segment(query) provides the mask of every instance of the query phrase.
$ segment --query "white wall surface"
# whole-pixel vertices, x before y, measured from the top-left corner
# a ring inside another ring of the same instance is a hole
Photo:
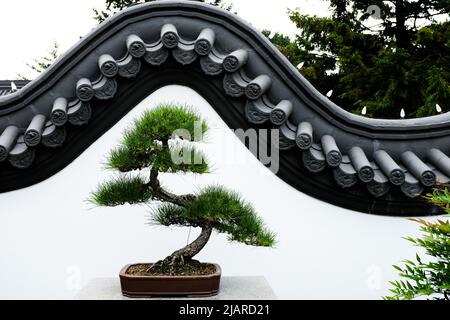
[[[413,258],[417,250],[400,237],[419,234],[417,225],[405,219],[373,216],[354,212],[335,207],[307,196],[292,188],[266,170],[235,137],[208,103],[190,88],[170,86],[161,89],[150,96],[133,110],[66,169],[44,182],[26,189],[0,195],[0,298],[71,299],[83,284],[96,277],[117,277],[120,269],[127,263],[156,261],[185,244],[189,230],[148,226],[148,208],[141,206],[127,206],[116,208],[96,208],[85,201],[97,184],[113,174],[102,168],[107,152],[120,140],[123,130],[144,110],[166,101],[186,103],[194,106],[208,121],[212,129],[208,137],[205,148],[215,172],[204,176],[163,176],[163,183],[177,193],[189,192],[206,185],[219,183],[238,190],[248,201],[252,202],[266,222],[278,235],[279,244],[273,249],[247,247],[239,244],[229,244],[224,235],[215,235],[199,259],[221,264],[225,276],[238,275],[262,275],[266,277],[279,297],[286,299],[377,299],[388,293],[388,281],[397,278],[391,265],[407,258]],[[234,155],[244,161],[232,161],[233,156],[225,159],[221,156],[224,144],[227,151],[235,150]]]

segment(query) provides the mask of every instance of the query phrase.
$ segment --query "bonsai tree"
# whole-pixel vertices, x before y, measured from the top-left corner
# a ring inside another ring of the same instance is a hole
[[[417,261],[405,260],[405,267],[394,266],[394,268],[400,271],[400,275],[404,280],[390,282],[394,287],[391,291],[394,295],[384,298],[390,300],[409,300],[423,296],[430,297],[439,300],[450,300],[450,222],[441,220],[433,223],[420,219],[412,219],[421,224],[421,229],[424,233],[423,237],[419,238],[408,237],[406,239],[415,245],[424,249],[431,258],[426,261],[417,254],[415,260]],[[436,189],[433,194],[428,195],[427,199],[439,207],[448,212],[450,211],[450,195],[447,188]]]
[[[169,274],[177,273],[185,267],[198,263],[192,259],[205,247],[214,230],[228,235],[230,241],[236,241],[248,245],[270,247],[275,243],[275,235],[265,228],[263,221],[259,218],[250,204],[242,200],[238,194],[219,186],[209,186],[193,194],[177,195],[164,188],[158,178],[164,173],[178,174],[189,173],[203,174],[208,172],[208,165],[204,155],[198,149],[193,138],[196,134],[200,137],[196,140],[201,140],[208,128],[206,123],[194,112],[189,108],[170,105],[161,105],[150,111],[146,111],[125,134],[121,144],[110,152],[107,161],[107,167],[120,172],[119,176],[100,185],[91,196],[91,201],[100,206],[112,207],[127,204],[141,204],[156,203],[151,212],[151,221],[158,225],[202,228],[200,236],[193,242],[150,267],[146,272]]]

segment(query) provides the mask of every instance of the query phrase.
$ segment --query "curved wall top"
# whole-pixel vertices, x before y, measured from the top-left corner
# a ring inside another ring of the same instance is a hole
[[[113,16],[82,39],[39,77],[17,92],[0,97],[0,192],[15,190],[42,181],[65,167],[147,95],[162,86],[173,83],[189,85],[205,97],[231,128],[280,128],[281,169],[278,175],[287,182],[300,190],[325,201],[344,207],[369,213],[399,215],[427,215],[439,213],[437,209],[423,202],[419,196],[437,183],[448,183],[450,179],[450,158],[446,155],[450,149],[450,114],[418,119],[400,120],[369,119],[346,112],[316,90],[262,34],[234,14],[213,6],[191,1],[160,1],[133,7]]]

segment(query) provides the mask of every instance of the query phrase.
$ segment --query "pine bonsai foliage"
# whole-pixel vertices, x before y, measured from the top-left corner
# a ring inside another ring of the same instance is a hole
[[[275,235],[267,229],[251,205],[242,200],[238,194],[219,186],[212,186],[202,189],[195,194],[175,195],[162,186],[159,180],[160,173],[192,173],[203,174],[208,172],[208,165],[204,154],[197,149],[194,137],[203,137],[208,128],[200,116],[189,108],[165,104],[143,114],[125,134],[121,144],[108,155],[107,168],[120,172],[118,177],[99,185],[96,191],[91,194],[91,201],[97,205],[111,207],[127,204],[137,204],[158,203],[151,212],[152,223],[165,226],[197,227],[202,229],[200,236],[192,243],[155,264],[151,269],[164,270],[171,270],[191,261],[205,246],[214,230],[228,235],[230,241],[237,241],[248,245],[270,247],[275,244]],[[181,129],[185,134],[176,135]]]
[[[420,219],[412,219],[421,224],[421,230],[425,234],[420,238],[407,237],[406,239],[415,245],[424,249],[427,255],[432,258],[426,261],[417,254],[415,261],[405,260],[403,267],[395,266],[393,267],[400,272],[400,276],[405,280],[395,281],[390,282],[394,287],[391,291],[394,295],[384,298],[390,300],[411,300],[423,296],[441,300],[450,300],[450,222],[441,220],[433,223]],[[449,213],[450,196],[447,188],[443,187],[436,190],[426,198]]]

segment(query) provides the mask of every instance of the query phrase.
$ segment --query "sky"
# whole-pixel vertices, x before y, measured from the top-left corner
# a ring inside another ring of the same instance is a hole
[[[83,36],[96,26],[96,22],[93,18],[93,7],[102,8],[105,0],[22,0],[20,1],[3,1],[0,7],[0,28],[2,32],[2,39],[0,55],[0,79],[16,79],[18,74],[29,74],[26,64],[37,58],[45,55],[55,41],[59,43],[61,53],[67,50]],[[320,15],[326,15],[328,11],[327,1],[308,0],[230,0],[234,5],[234,10],[242,17],[259,29],[269,29],[291,35],[295,34],[295,27],[290,21],[286,14],[288,8],[293,9],[298,8],[304,13]]]

